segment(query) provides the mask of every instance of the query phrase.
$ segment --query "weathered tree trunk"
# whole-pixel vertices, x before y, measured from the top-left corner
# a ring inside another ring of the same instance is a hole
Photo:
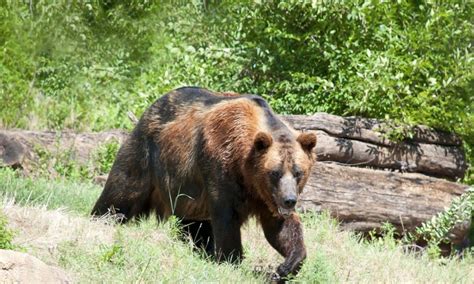
[[[301,209],[315,211],[328,210],[331,215],[343,223],[343,227],[364,232],[380,228],[383,222],[390,222],[400,231],[410,231],[449,206],[453,198],[461,195],[468,187],[464,185],[451,182],[445,180],[414,173],[400,173],[343,166],[325,162],[318,162],[315,167],[302,195],[299,204]],[[456,231],[453,237],[454,241],[458,242],[464,237],[467,227]]]
[[[425,126],[419,126],[413,127],[413,138],[399,143],[395,143],[386,138],[384,134],[390,130],[389,126],[382,121],[377,120],[351,117],[347,118],[321,113],[312,116],[292,115],[283,117],[297,129],[316,130],[318,134],[318,141],[316,152],[320,161],[334,161],[350,165],[383,169],[395,169],[404,172],[417,172],[432,176],[446,178],[453,180],[463,177],[467,168],[466,162],[460,139],[454,134],[431,130]]]
[[[322,130],[334,136],[369,142],[375,144],[390,146],[393,143],[381,134],[386,133],[391,129],[390,125],[381,120],[356,117],[342,117],[325,113],[317,113],[311,116],[301,115],[287,115],[282,117],[292,124],[296,129],[318,130]],[[415,142],[423,143],[436,144],[450,146],[460,146],[461,142],[460,138],[454,134],[435,130],[421,125],[413,127],[414,136],[412,140]]]
[[[317,157],[319,161],[336,161],[340,163],[361,167],[367,167],[398,170],[404,172],[417,172],[432,176],[451,179],[460,178],[464,175],[466,169],[466,165],[462,148],[454,146],[447,146],[432,144],[409,142],[404,142],[390,146],[373,144],[357,140],[353,140],[346,138],[341,138],[332,136],[323,131],[317,130],[318,142],[316,148]]]
[[[428,175],[453,179],[463,175],[467,166],[464,157],[459,138],[452,134],[434,131],[423,126],[415,127],[413,139],[402,143],[394,143],[385,138],[379,131],[386,131],[386,125],[379,121],[371,119],[345,118],[321,113],[313,116],[283,116],[286,120],[296,128],[316,131],[318,138],[316,151],[319,161],[315,166],[300,202],[300,208],[304,210],[327,210],[336,218],[342,222],[344,228],[365,231],[380,227],[382,223],[389,222],[395,225],[398,230],[411,230],[447,207],[453,198],[458,196],[466,190],[466,186],[441,179],[427,176]],[[129,134],[121,131],[112,131],[97,133],[86,133],[10,130],[0,130],[0,158],[4,165],[21,167],[27,171],[34,171],[38,157],[36,148],[42,148],[54,154],[71,150],[79,163],[84,163],[91,159],[91,155],[98,146],[114,138],[121,144]],[[456,242],[464,236],[465,230],[456,230],[454,238]],[[391,169],[391,171],[375,169]],[[418,172],[422,174],[404,172]]]
[[[69,131],[58,132],[52,131],[9,130],[0,130],[0,149],[4,149],[0,154],[0,167],[2,158],[6,166],[13,162],[11,159],[5,159],[9,156],[15,156],[15,162],[17,167],[21,167],[27,172],[34,171],[39,159],[40,152],[48,151],[53,158],[62,153],[70,152],[74,160],[81,164],[86,163],[101,144],[114,140],[121,143],[127,138],[128,132],[118,130],[94,133],[76,133]],[[13,144],[18,145],[13,148]],[[20,146],[23,149],[19,150]]]

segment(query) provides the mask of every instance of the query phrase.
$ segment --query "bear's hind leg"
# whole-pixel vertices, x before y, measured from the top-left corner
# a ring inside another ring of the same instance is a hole
[[[109,176],[103,191],[97,201],[91,213],[94,216],[101,216],[108,213],[116,214],[125,217],[120,221],[123,223],[135,218],[139,218],[148,215],[150,210],[149,199],[151,192],[149,181],[149,177],[145,175],[138,177],[127,177],[121,170],[113,169]]]
[[[183,233],[191,237],[196,249],[203,250],[205,251],[206,255],[210,256],[214,254],[214,243],[212,227],[210,221],[202,221],[186,220],[182,220],[181,223],[183,229]]]

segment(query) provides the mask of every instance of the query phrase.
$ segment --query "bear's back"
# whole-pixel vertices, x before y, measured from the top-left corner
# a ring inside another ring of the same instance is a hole
[[[203,88],[197,87],[183,87],[172,91],[162,96],[153,103],[144,114],[144,118],[151,121],[158,121],[162,124],[175,120],[177,116],[183,113],[183,110],[187,110],[194,105],[204,110],[209,108],[223,101],[232,100],[239,97],[237,96],[228,96],[224,95],[220,96],[219,93],[215,93]]]
[[[183,110],[187,110],[193,105],[202,109],[203,110],[209,110],[218,104],[228,101],[232,101],[238,99],[242,100],[243,99],[248,100],[257,105],[263,112],[269,126],[273,129],[281,128],[285,126],[273,113],[267,102],[262,98],[256,95],[241,94],[230,92],[222,92],[224,93],[215,92],[199,87],[181,87],[164,95],[154,102],[145,113],[144,117],[148,117],[151,119],[155,119],[159,118],[160,123],[164,123],[175,120],[177,115],[182,114]]]

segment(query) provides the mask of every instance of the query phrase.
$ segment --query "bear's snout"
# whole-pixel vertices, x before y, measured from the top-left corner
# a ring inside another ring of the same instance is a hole
[[[287,209],[291,209],[295,207],[297,200],[296,195],[292,195],[288,197],[286,197],[288,198],[284,200],[284,205]]]
[[[284,216],[289,216],[294,210],[297,202],[298,196],[297,180],[290,174],[285,174],[280,180],[278,186],[277,193],[274,197],[280,214]]]

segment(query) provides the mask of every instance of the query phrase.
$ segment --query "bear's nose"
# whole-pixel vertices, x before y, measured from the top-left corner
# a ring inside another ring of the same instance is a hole
[[[289,208],[287,209],[293,209],[291,208],[295,207],[296,203],[297,202],[296,197],[291,197],[287,198],[284,202],[285,207]]]

